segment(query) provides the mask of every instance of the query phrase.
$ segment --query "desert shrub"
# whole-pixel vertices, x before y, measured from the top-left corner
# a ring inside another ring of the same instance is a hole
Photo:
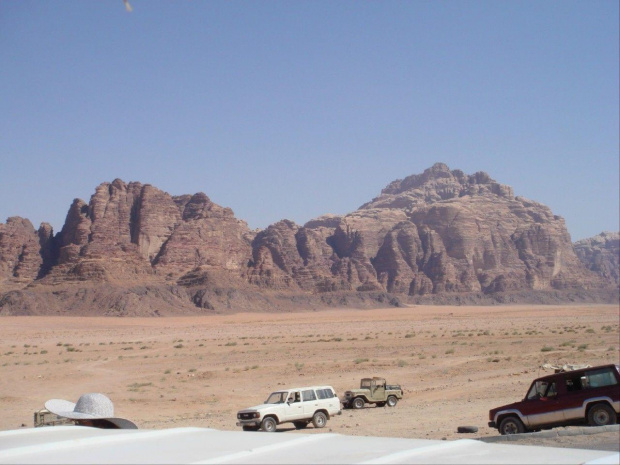
[[[154,384],[150,382],[148,383],[133,383],[130,385],[128,385],[128,390],[132,392],[136,392],[139,391],[140,388],[151,386]]]

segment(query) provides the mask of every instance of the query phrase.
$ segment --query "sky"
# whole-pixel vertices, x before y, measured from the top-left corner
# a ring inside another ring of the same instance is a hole
[[[122,0],[0,1],[0,224],[13,215],[28,218],[35,226],[48,221],[59,233],[74,197],[88,201],[99,184],[119,179],[150,184],[173,195],[204,193],[255,229],[289,218],[300,225],[323,214],[347,214],[375,197],[392,181],[422,172],[438,161],[470,174],[483,170],[500,183],[513,186],[515,194],[543,203],[565,219],[572,241],[619,229],[619,80],[619,2],[614,0],[562,1],[294,0],[243,1],[233,0],[130,0],[133,11],[127,12]]]

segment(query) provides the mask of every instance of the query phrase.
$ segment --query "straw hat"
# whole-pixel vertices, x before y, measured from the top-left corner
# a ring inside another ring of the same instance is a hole
[[[121,418],[114,417],[114,407],[112,402],[106,395],[99,393],[90,393],[81,395],[76,404],[65,400],[55,399],[51,399],[45,403],[45,408],[51,412],[61,417],[78,420],[89,419],[104,419],[114,424],[122,429],[137,429],[137,426],[131,421]]]

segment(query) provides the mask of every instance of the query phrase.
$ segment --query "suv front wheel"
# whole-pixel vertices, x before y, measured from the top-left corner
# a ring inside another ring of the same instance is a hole
[[[268,432],[275,432],[277,427],[277,424],[275,419],[271,417],[267,417],[265,418],[264,418],[261,424],[261,427],[263,431]]]
[[[596,404],[589,410],[588,415],[588,421],[589,425],[594,426],[602,426],[615,424],[617,417],[615,411],[610,407],[606,404]]]
[[[500,422],[499,429],[500,434],[505,435],[520,434],[525,432],[525,428],[522,422],[518,418],[513,416],[510,416],[505,418]]]

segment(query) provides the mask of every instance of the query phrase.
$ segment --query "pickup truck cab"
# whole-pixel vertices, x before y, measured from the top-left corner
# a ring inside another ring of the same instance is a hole
[[[571,371],[563,371],[534,380],[522,401],[498,407],[489,411],[489,427],[498,429],[501,434],[516,434],[554,426],[563,426],[575,423],[587,423],[593,426],[599,426],[615,424],[620,413],[620,365],[604,365]]]
[[[315,428],[323,428],[331,416],[341,414],[340,401],[334,390],[331,386],[313,386],[275,391],[262,404],[242,410],[237,413],[237,426],[241,426],[244,431],[255,431],[259,429],[269,432],[276,431],[278,424],[290,422],[298,429],[305,428],[311,421]]]

